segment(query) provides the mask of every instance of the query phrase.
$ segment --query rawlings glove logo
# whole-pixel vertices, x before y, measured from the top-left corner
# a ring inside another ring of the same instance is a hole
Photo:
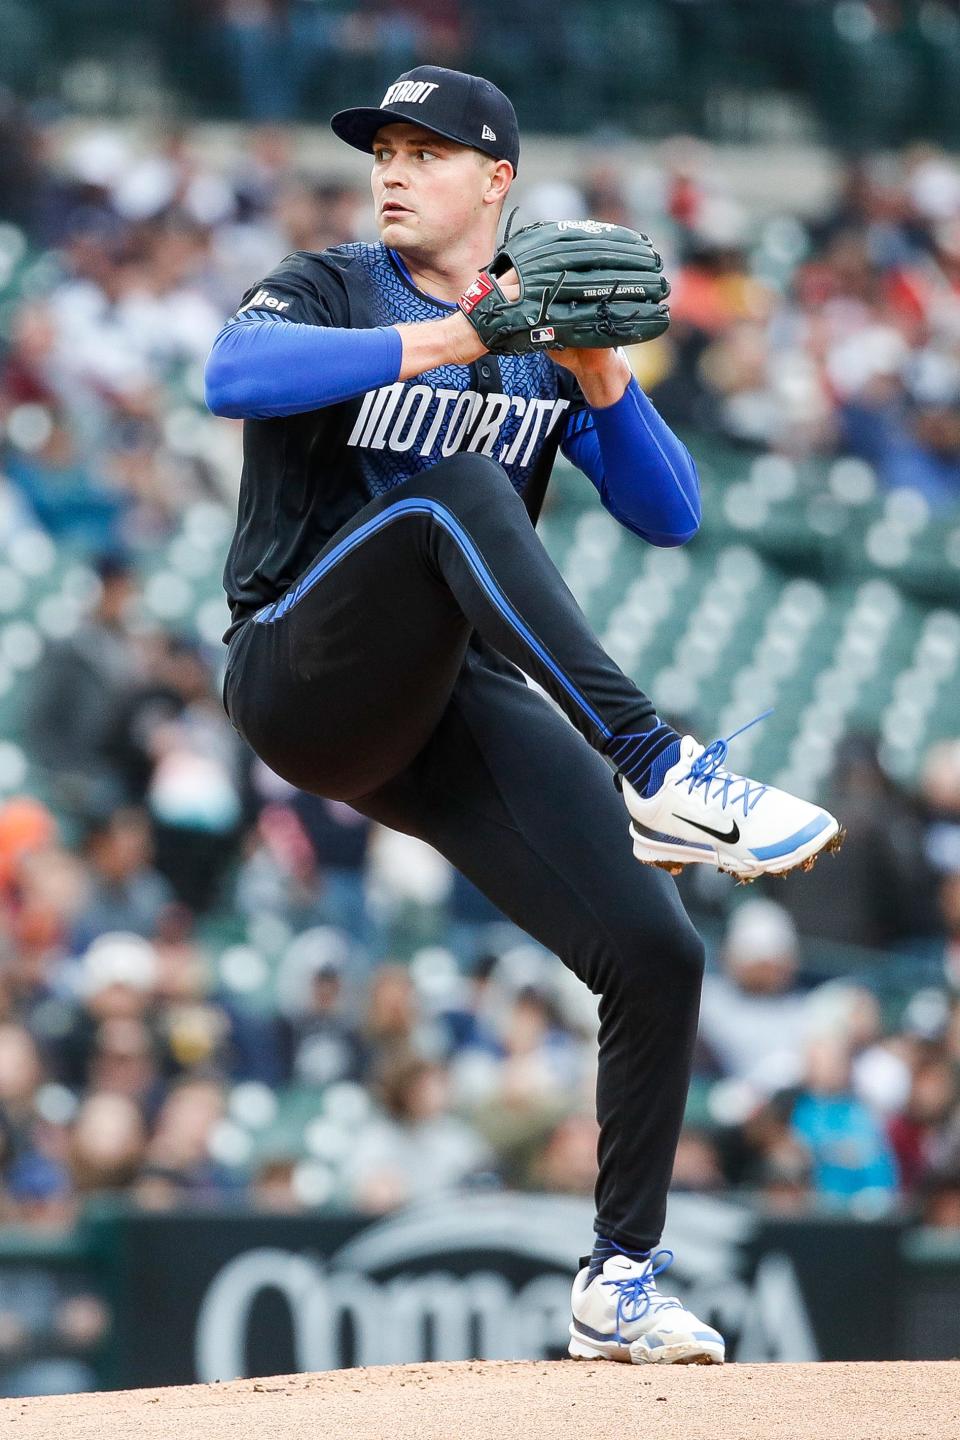
[[[584,220],[580,221],[561,221],[557,223],[557,230],[564,231],[573,229],[596,235],[609,232],[619,227],[607,222],[601,222],[594,220]]]

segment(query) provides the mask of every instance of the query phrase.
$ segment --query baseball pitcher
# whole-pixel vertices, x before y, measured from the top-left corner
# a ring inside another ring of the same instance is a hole
[[[536,535],[535,525],[558,448],[589,478],[616,521],[654,546],[679,546],[696,534],[701,514],[695,463],[640,389],[619,346],[662,334],[669,320],[660,258],[645,235],[589,220],[523,228],[497,246],[500,216],[519,163],[519,134],[511,101],[486,79],[425,65],[400,76],[377,106],[340,111],[331,122],[338,137],[368,154],[379,242],[290,255],[250,290],[215,342],[205,373],[210,409],[246,421],[238,522],[223,576],[231,610],[224,698],[232,723],[267,765],[300,789],[348,802],[365,816],[433,844],[517,924],[560,957],[599,998],[599,1159],[594,1253],[583,1258],[573,1289],[570,1355],[640,1362],[721,1363],[723,1338],[656,1285],[671,1252],[659,1250],[668,1186],[684,1109],[698,1015],[703,949],[667,871],[702,863],[748,879],[801,866],[841,840],[837,820],[816,806],[724,768],[728,743],[678,735],[603,650]],[[525,683],[533,676],[563,714]]]

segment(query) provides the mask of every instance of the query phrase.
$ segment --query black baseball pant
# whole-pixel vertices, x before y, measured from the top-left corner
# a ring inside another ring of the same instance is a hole
[[[431,843],[516,923],[555,954],[599,997],[597,1232],[632,1250],[657,1246],[688,1086],[698,1014],[704,949],[668,876],[633,859],[625,809],[601,750],[609,735],[648,728],[654,707],[606,656],[540,541],[503,468],[479,455],[454,455],[367,505],[332,538],[300,581],[230,638],[224,700],[234,725],[270,767],[301,789],[350,802],[360,813]],[[569,725],[514,667],[533,675],[573,723]]]

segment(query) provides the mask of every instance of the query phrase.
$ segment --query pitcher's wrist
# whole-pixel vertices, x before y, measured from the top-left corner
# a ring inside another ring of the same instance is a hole
[[[465,316],[458,311],[440,320],[398,325],[397,329],[401,337],[403,352],[398,380],[406,380],[443,364],[468,365],[486,352],[481,340]]]

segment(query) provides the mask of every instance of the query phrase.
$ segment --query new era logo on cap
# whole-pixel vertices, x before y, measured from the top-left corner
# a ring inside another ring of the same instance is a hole
[[[481,136],[482,140],[495,141],[497,137],[495,133],[488,125],[484,124],[482,129]]]

